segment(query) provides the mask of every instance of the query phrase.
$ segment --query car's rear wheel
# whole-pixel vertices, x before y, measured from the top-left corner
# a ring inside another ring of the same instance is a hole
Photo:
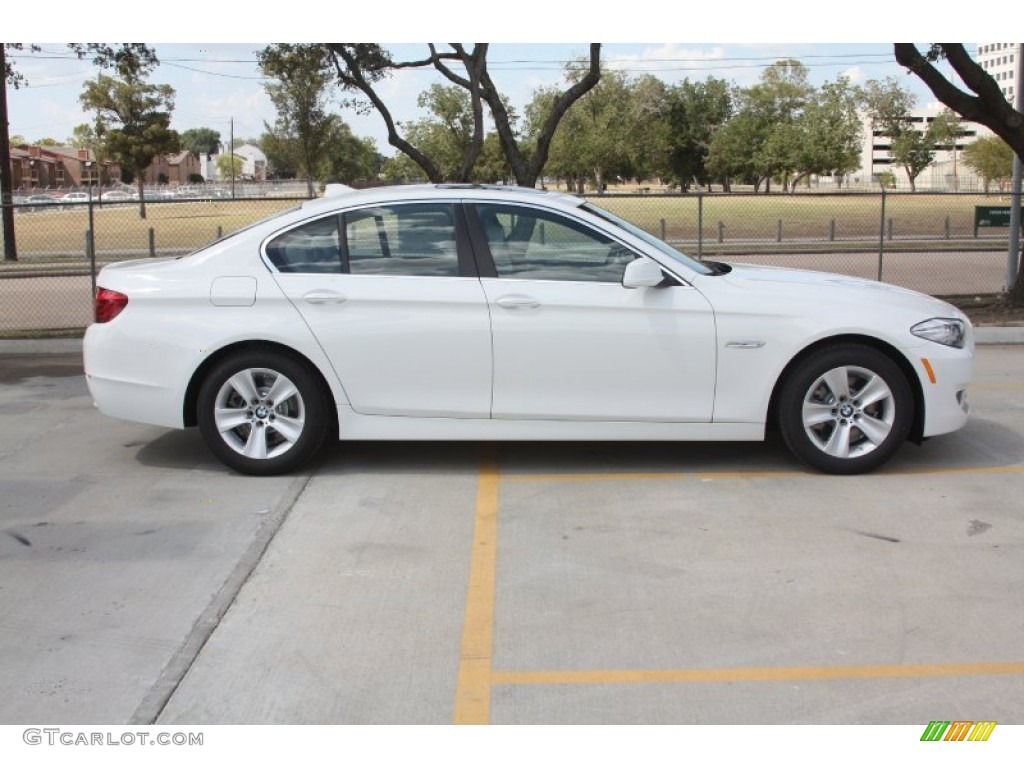
[[[780,395],[778,413],[780,431],[787,445],[797,458],[814,469],[833,474],[855,474],[871,471],[887,461],[907,438],[913,421],[914,399],[907,379],[899,365],[881,351],[860,344],[844,344],[815,352],[798,364],[785,381]]]
[[[270,475],[288,472],[308,461],[319,451],[329,431],[331,411],[325,390],[307,365],[285,354],[272,350],[249,350],[226,358],[211,370],[200,388],[197,414],[200,430],[211,451],[228,466],[245,474]]]

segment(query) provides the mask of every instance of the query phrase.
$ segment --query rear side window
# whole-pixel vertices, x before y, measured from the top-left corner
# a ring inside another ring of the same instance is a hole
[[[349,272],[354,275],[435,276],[459,276],[453,206],[449,204],[423,203],[376,207],[345,213],[344,220]]]
[[[266,252],[268,258],[281,273],[342,273],[341,250],[339,236],[338,215],[331,216],[308,222],[285,232],[274,239],[267,245]]]

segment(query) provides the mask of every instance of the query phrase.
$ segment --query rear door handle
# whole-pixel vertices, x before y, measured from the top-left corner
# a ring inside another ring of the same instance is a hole
[[[303,295],[303,299],[306,303],[313,304],[340,304],[346,301],[347,297],[337,293],[329,291],[312,291]]]
[[[500,307],[508,309],[533,309],[540,306],[540,302],[528,296],[520,295],[511,295],[499,298],[495,303]]]

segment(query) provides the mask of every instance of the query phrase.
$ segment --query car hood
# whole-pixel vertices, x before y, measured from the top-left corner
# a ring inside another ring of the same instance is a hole
[[[831,303],[880,306],[903,309],[928,316],[964,317],[959,310],[942,300],[905,288],[872,280],[824,272],[755,265],[731,264],[732,271],[725,275],[710,279],[724,281],[744,294],[778,297],[787,300],[825,304]]]

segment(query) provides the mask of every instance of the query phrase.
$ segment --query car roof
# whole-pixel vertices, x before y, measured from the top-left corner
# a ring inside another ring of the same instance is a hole
[[[376,187],[359,190],[345,188],[335,191],[329,187],[326,196],[302,203],[303,213],[390,202],[437,200],[461,200],[470,197],[474,199],[513,202],[543,202],[572,208],[579,207],[584,201],[580,198],[567,194],[519,186],[447,183],[443,184],[422,184]]]

